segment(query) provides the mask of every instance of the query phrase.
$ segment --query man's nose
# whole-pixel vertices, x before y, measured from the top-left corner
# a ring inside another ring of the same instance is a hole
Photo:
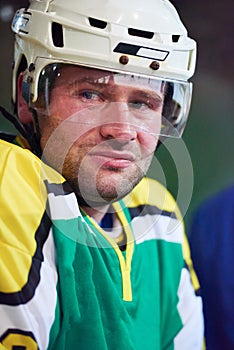
[[[113,138],[118,139],[124,141],[131,141],[137,139],[137,129],[136,125],[133,125],[133,118],[130,111],[127,103],[123,102],[112,102],[107,105],[103,111],[104,115],[102,117],[103,123],[100,127],[100,132],[103,137],[109,139]]]

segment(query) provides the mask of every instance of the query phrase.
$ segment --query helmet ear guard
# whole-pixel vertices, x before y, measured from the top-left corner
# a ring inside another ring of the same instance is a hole
[[[30,102],[30,87],[29,83],[25,82],[24,80],[22,83],[22,96],[26,103],[29,104]]]
[[[174,87],[173,83],[167,82],[167,89],[166,87],[164,102],[162,115],[171,125],[175,127],[179,124],[180,120],[179,120],[181,109],[181,104],[173,98],[174,91]]]

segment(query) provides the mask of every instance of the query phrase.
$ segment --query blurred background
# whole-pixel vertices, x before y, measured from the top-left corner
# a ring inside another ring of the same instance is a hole
[[[194,86],[193,100],[189,120],[183,138],[190,155],[193,167],[194,184],[192,196],[185,217],[185,221],[187,226],[194,210],[203,200],[221,189],[233,184],[234,166],[233,154],[234,150],[234,100],[233,96],[234,66],[234,37],[233,33],[234,13],[233,0],[214,1],[210,0],[198,0],[194,1],[172,0],[189,32],[190,36],[198,42],[198,57],[196,74],[192,79]],[[11,111],[11,66],[13,58],[13,34],[10,29],[11,20],[16,9],[27,6],[28,1],[22,0],[0,0],[0,31],[1,39],[0,74],[0,104]],[[157,153],[157,157],[162,165],[166,177],[167,187],[177,198],[178,186],[178,176],[174,161],[166,148],[162,145]],[[1,117],[0,122],[0,130],[14,132],[13,127]],[[175,149],[180,141],[174,141]],[[181,166],[186,170],[186,162]],[[184,200],[183,198],[179,198],[179,202]]]

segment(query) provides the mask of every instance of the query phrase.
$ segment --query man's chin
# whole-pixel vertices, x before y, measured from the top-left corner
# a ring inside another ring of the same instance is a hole
[[[91,196],[77,195],[78,204],[81,206],[96,208],[106,206],[108,206],[117,201],[118,201],[124,197],[127,193],[126,194],[118,195],[101,195],[97,198],[92,198]]]
[[[80,189],[76,192],[79,205],[84,206],[96,208],[97,207],[109,206],[109,205],[120,200],[129,194],[133,189],[141,180],[143,176],[141,176],[131,182],[129,181],[124,185],[124,180],[122,180],[122,187],[120,182],[117,187],[113,187],[108,191],[108,187],[103,188],[98,188],[98,186],[95,190],[95,193],[92,194],[89,188],[84,191],[84,189],[81,191]]]
[[[108,170],[99,169],[96,175],[89,169],[87,172],[86,169],[81,168],[79,172],[78,179],[75,175],[71,177],[71,172],[64,175],[70,175],[66,177],[77,197],[79,205],[84,205],[90,207],[99,207],[108,205],[121,199],[127,195],[138,184],[145,174],[139,167],[133,167],[135,168],[128,171],[116,171],[116,169]]]

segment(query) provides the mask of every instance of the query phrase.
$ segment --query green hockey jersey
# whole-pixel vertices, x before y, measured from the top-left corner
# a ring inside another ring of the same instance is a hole
[[[66,181],[57,173],[45,165],[29,151],[24,150],[19,147],[0,141],[1,164],[0,169],[0,206],[1,210],[0,221],[0,349],[98,350],[198,350],[202,348],[203,332],[202,306],[201,299],[195,291],[198,286],[191,262],[180,213],[174,200],[164,187],[154,180],[145,177],[128,196],[113,205],[114,210],[120,221],[126,238],[126,249],[122,251],[114,239],[93,220],[80,209],[75,195]]]

